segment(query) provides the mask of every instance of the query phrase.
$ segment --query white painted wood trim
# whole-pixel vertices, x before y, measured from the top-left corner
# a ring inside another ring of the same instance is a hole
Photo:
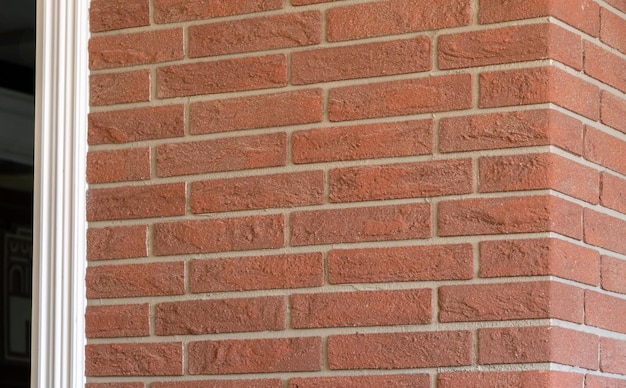
[[[84,325],[86,249],[86,188],[85,169],[88,102],[88,0],[37,0],[37,70],[36,81],[34,226],[32,360],[31,386],[40,388],[83,387],[85,383],[84,370],[84,355],[85,335]]]

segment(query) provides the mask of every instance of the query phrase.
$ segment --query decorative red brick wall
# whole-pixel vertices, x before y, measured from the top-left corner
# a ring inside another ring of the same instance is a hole
[[[89,117],[88,194],[88,291],[86,369],[90,388],[295,387],[626,387],[626,3],[622,0],[289,0],[92,0],[90,53],[92,112]]]

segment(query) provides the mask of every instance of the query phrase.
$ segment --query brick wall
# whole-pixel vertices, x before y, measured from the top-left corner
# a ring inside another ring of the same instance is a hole
[[[622,0],[289,0],[91,0],[91,112],[89,117],[87,326],[86,371],[90,388],[304,387],[626,387],[626,3]]]

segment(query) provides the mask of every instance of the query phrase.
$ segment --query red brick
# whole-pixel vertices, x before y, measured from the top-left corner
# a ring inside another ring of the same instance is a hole
[[[284,235],[285,221],[283,215],[266,215],[235,218],[198,220],[166,223],[159,223],[154,225],[154,253],[159,256],[166,255],[175,255],[195,253],[232,251],[258,249],[279,248],[284,246]]]
[[[419,238],[429,238],[431,234],[431,211],[430,204],[422,204],[370,207],[295,212],[291,214],[291,244],[295,246],[305,245],[328,244],[344,242],[379,241],[399,240]]]
[[[585,380],[585,388],[626,388],[626,380],[613,378],[602,376],[587,374]],[[624,4],[626,8],[626,3],[624,3]]]
[[[116,143],[126,143],[145,140],[179,137],[184,136],[185,116],[183,104],[164,106],[90,113],[88,120],[88,140],[90,145]]]
[[[291,0],[291,4],[295,6],[324,3],[339,1],[345,1],[343,0]]]
[[[623,374],[626,369],[626,359],[624,356],[626,353],[626,341],[622,341],[609,338],[600,338],[600,370],[604,372],[620,374]]]
[[[479,14],[479,23],[485,24],[542,17],[549,16],[553,16],[593,36],[598,36],[600,24],[599,6],[594,0],[577,0],[576,6],[573,6],[571,0],[511,0],[507,1],[497,0],[481,0]]]
[[[619,10],[625,13],[626,13],[626,0],[605,0],[605,2]]]
[[[141,382],[133,382],[125,383],[121,382],[119,383],[89,383],[85,384],[86,388],[145,388],[145,383]]]
[[[433,120],[409,121],[339,127],[301,131],[295,132],[292,138],[293,163],[307,163],[376,158],[431,154],[433,150],[434,139]]]
[[[85,314],[86,334],[87,338],[133,337],[142,336],[149,336],[150,332],[150,313],[149,304],[142,304],[140,305],[122,305],[100,306],[88,306]]]
[[[284,330],[286,326],[286,297],[272,297],[246,298],[211,300],[191,300],[157,304],[155,310],[155,335],[189,335],[242,332]]]
[[[398,34],[466,25],[470,24],[472,19],[471,0],[441,0],[437,2],[437,6],[433,6],[432,2],[427,0],[387,0],[370,3],[331,8],[327,12],[327,40],[332,41],[340,41],[378,36]]]
[[[85,371],[86,376],[174,376],[183,375],[183,348],[182,343],[120,343],[118,344],[90,344],[86,346],[85,351],[86,362]]]
[[[626,180],[608,173],[602,171],[601,176],[601,183],[600,202],[602,206],[607,207],[626,214],[626,196],[623,195],[626,193]]]
[[[555,371],[533,370],[527,371],[487,372],[446,372],[438,374],[438,388],[455,388],[459,387],[468,388],[498,387],[517,388],[529,388],[544,387],[548,388],[571,387],[583,387],[584,375],[580,374]]]
[[[134,225],[132,226],[116,226],[101,228],[89,228],[87,231],[87,259],[92,260],[121,259],[140,257],[146,257],[148,254],[148,227],[145,225]]]
[[[288,81],[287,62],[285,55],[269,55],[258,57],[249,57],[208,62],[202,62],[161,67],[157,71],[158,82],[157,93],[159,98],[166,98],[207,94],[276,88],[286,86]]]
[[[579,288],[556,282],[540,281],[542,282],[526,282],[448,286],[439,287],[439,322],[445,322],[491,321],[554,318],[579,323],[583,321],[584,290]]]
[[[608,330],[622,333],[626,333],[626,321],[620,318],[626,316],[626,299],[624,299],[594,291],[586,290],[585,295],[585,324],[588,325],[602,328]]]
[[[626,39],[623,38],[626,36],[626,19],[610,11],[606,8],[602,8],[600,13],[601,17],[600,38],[601,41],[623,53],[626,54]]]
[[[90,77],[90,104],[96,106],[119,104],[137,102],[143,102],[150,101],[151,97],[150,73],[148,69],[129,72],[101,74],[92,74]]]
[[[207,24],[189,27],[189,57],[200,57],[265,50],[313,45],[321,42],[322,29],[321,14],[318,10],[299,13],[294,13]]]
[[[97,189],[90,189],[88,193],[87,206],[87,217],[88,221],[107,220],[115,220],[184,215],[186,203],[185,183],[179,183],[139,186],[132,186]]]
[[[223,179],[193,182],[191,188],[191,209],[193,213],[202,213],[271,208],[289,207],[320,204],[324,203],[325,197],[325,179],[323,171],[308,171],[283,174],[254,176],[250,177]]]
[[[323,257],[321,253],[295,254],[218,259],[200,260],[191,260],[190,265],[190,292],[195,293],[233,291],[318,287],[324,285],[324,268]]]
[[[415,246],[385,248],[342,250],[331,250],[328,257],[328,275],[330,284],[412,281],[443,280],[454,280],[471,279],[473,275],[473,253],[471,244]]]
[[[469,67],[529,61],[550,58],[561,62],[578,70],[582,69],[582,42],[581,37],[553,24],[544,23],[521,26],[515,26],[439,36],[438,51],[438,64],[440,69],[465,68]]]
[[[357,376],[342,376],[328,377],[306,378],[293,378],[289,379],[289,388],[317,388],[321,387],[332,388],[351,388],[374,387],[397,388],[430,388],[430,376],[427,374],[402,374],[398,375],[379,375]]]
[[[226,171],[233,171],[267,167],[284,166],[287,161],[287,137],[285,133],[277,133],[256,136],[240,137],[181,143],[174,143],[157,146],[157,175],[163,177]]]
[[[97,32],[144,26],[150,25],[149,4],[149,0],[92,0],[90,3],[90,32]]]
[[[426,324],[432,322],[432,289],[415,289],[411,290],[375,291],[345,292],[308,294],[293,294],[290,299],[291,313],[291,326],[298,329],[305,328],[330,327],[377,326],[394,325]]]
[[[555,145],[578,155],[582,154],[583,144],[583,124],[579,121],[555,110],[526,110],[520,111],[484,114],[480,115],[445,118],[441,119],[439,133],[439,147],[442,152],[454,152],[493,149],[526,147],[542,145]]]
[[[626,261],[606,256],[602,256],[601,261],[601,275],[602,282],[601,284],[603,289],[623,294],[626,294],[626,276]]]
[[[624,133],[626,133],[626,121],[622,119],[626,116],[626,98],[621,98],[607,91],[602,91],[601,100],[601,122],[606,125]]]
[[[154,18],[157,23],[171,23],[192,20],[215,18],[220,17],[281,9],[285,0],[249,0],[243,1],[221,0],[154,0]]]
[[[301,337],[296,338],[261,339],[241,340],[206,341],[190,342],[189,347],[189,374],[200,374],[264,373],[273,372],[321,371],[322,363],[322,343],[320,337]]]
[[[585,40],[584,45],[585,54],[584,55],[584,69],[585,73],[594,78],[625,93],[626,93],[626,59],[614,54],[607,50]]]
[[[146,180],[150,179],[151,173],[151,167],[150,148],[136,148],[116,150],[94,151],[89,152],[87,156],[87,179],[88,183],[97,183],[116,182]]]
[[[598,338],[594,335],[563,328],[562,327],[540,327],[498,328],[478,329],[478,363],[483,364],[505,364],[538,363],[550,362],[592,369],[598,369]]]
[[[86,281],[87,287],[87,298],[93,299],[98,298],[115,298],[168,295],[179,295],[184,294],[184,262],[170,262],[166,263],[134,264],[130,265],[114,265],[91,267],[87,269]]]
[[[552,189],[593,204],[597,204],[599,200],[599,175],[598,171],[560,156],[548,153],[485,157],[480,158],[479,163],[480,176],[479,181],[479,192],[505,192],[527,190]]]
[[[626,148],[626,142],[616,137],[588,126],[585,127],[584,150],[584,155],[585,159],[592,161],[612,170],[622,174],[626,174],[626,158],[623,157],[623,153]]]
[[[330,187],[329,198],[331,202],[346,202],[426,197],[442,196],[457,194],[464,194],[473,192],[473,164],[471,159],[458,159],[456,160],[449,160],[413,163],[392,164],[376,166],[368,166],[331,169],[330,174]]]
[[[480,242],[480,277],[507,277],[551,275],[591,285],[598,285],[600,281],[600,257],[597,251],[579,246],[559,239],[549,238],[539,239],[507,240],[486,241]]]
[[[329,93],[329,117],[331,121],[341,121],[380,117],[384,117],[436,112],[470,108],[472,103],[471,75],[467,74],[451,75],[394,81],[362,85],[350,86],[332,89]]]
[[[626,239],[623,237],[626,236],[626,221],[601,213],[589,209],[585,209],[584,214],[584,241],[589,244],[597,246],[626,255]]]
[[[282,380],[278,379],[247,379],[225,380],[217,380],[212,380],[181,381],[177,382],[158,382],[152,383],[151,388],[208,388],[206,387],[215,388],[283,388]]]
[[[550,231],[560,233],[573,238],[582,238],[582,208],[578,205],[556,197],[538,196],[474,199],[467,199],[441,202],[439,206],[439,236],[448,236],[546,232]]]
[[[599,119],[599,112],[600,92],[598,87],[580,78],[554,67],[540,67],[536,68],[519,69],[484,73],[480,75],[480,100],[479,104],[481,108],[548,103],[556,104],[594,120]]]
[[[289,92],[265,95],[199,102],[191,105],[190,133],[194,134],[215,133],[241,130],[283,126],[321,122],[323,118],[323,97],[321,89],[308,89]]]
[[[431,42],[429,37],[420,36],[416,38],[409,39],[321,49],[296,52],[292,54],[292,61],[291,80],[293,84],[308,84],[349,79],[363,78],[428,71],[432,68],[431,47]]]
[[[385,369],[414,368],[470,365],[472,361],[472,336],[470,331],[440,331],[438,332],[388,333],[366,334],[332,335],[328,338],[328,361],[330,369]]]
[[[184,59],[184,53],[183,28],[164,30],[158,30],[128,34],[92,37],[89,42],[89,66],[91,70],[99,69],[123,67],[127,66],[158,63]]]

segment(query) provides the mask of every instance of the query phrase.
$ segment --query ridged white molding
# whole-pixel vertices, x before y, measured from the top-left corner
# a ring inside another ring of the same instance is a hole
[[[88,101],[88,0],[37,0],[37,32],[35,146],[35,168],[33,276],[32,365],[31,386],[40,388],[85,387],[84,358],[85,332],[84,328],[86,245],[86,189],[85,168]]]

